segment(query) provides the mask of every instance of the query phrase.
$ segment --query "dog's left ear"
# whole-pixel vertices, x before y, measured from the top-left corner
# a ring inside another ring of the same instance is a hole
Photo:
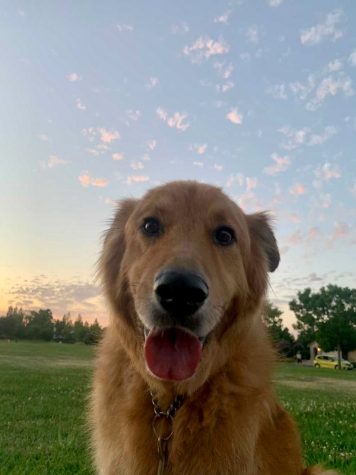
[[[269,217],[267,213],[260,212],[247,216],[247,220],[250,232],[251,238],[256,241],[258,245],[262,248],[267,258],[268,265],[268,269],[271,273],[278,267],[280,260],[280,256],[276,239],[273,232],[270,222]]]

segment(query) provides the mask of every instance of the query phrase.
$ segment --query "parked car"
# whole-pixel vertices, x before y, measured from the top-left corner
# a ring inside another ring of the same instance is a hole
[[[338,358],[336,357],[325,355],[317,355],[314,360],[314,367],[319,368],[319,367],[326,368],[338,369],[339,365]],[[341,359],[341,369],[353,370],[353,366],[349,361],[342,359]]]

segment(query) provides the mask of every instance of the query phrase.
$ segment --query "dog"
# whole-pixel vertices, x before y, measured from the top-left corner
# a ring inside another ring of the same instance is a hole
[[[105,475],[336,475],[317,467],[306,469],[303,464],[299,435],[294,422],[277,400],[271,382],[275,355],[262,318],[269,273],[275,271],[281,259],[267,213],[246,214],[217,187],[190,181],[176,181],[154,188],[140,200],[130,199],[122,201],[105,237],[99,267],[104,290],[112,311],[112,320],[99,347],[90,406],[93,450],[97,474]]]

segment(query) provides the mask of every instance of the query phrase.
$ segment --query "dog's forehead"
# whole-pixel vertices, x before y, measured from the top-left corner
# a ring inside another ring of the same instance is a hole
[[[236,204],[229,198],[218,188],[210,185],[191,182],[174,182],[150,190],[142,199],[140,203],[140,211],[144,213],[171,214],[182,214],[194,212],[197,217],[208,214],[212,217],[223,219],[231,215],[243,214]]]

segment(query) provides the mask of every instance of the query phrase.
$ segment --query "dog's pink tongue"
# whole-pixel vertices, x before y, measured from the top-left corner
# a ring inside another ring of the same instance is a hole
[[[188,332],[178,328],[168,328],[166,329],[157,329],[150,332],[146,340],[144,349],[145,359],[149,370],[157,377],[167,380],[174,380],[178,381],[187,379],[193,375],[200,361],[202,350],[202,346],[198,338]]]

